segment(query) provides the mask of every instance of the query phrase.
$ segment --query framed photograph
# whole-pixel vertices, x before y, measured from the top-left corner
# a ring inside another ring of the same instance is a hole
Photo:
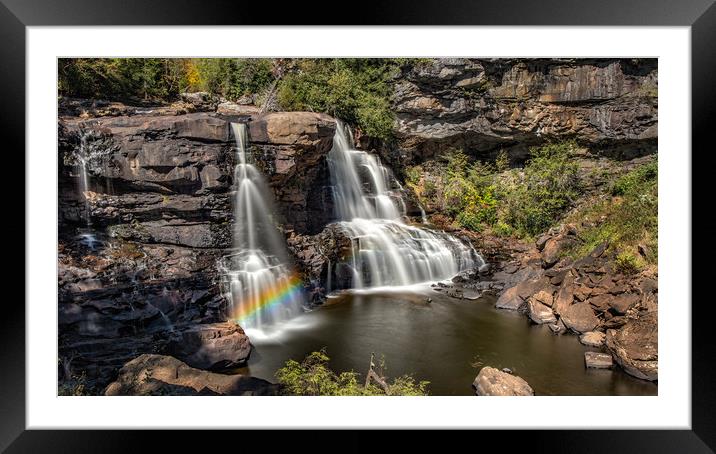
[[[710,180],[692,150],[704,149],[715,102],[713,83],[716,7],[708,0],[678,6],[648,2],[515,2],[485,5],[474,2],[406,4],[360,5],[318,25],[305,5],[275,7],[217,2],[89,3],[2,0],[3,120],[18,166],[24,169],[25,306],[8,304],[4,315],[1,447],[9,452],[127,450],[136,444],[136,429],[361,429],[349,435],[352,450],[371,448],[366,429],[478,429],[492,443],[504,443],[504,429],[523,430],[509,442],[527,449],[536,442],[559,452],[712,451],[716,445],[711,305],[692,291],[710,269],[692,262],[694,241],[696,208],[694,182]],[[261,448],[267,437],[245,433],[246,446]],[[276,442],[289,449],[301,435],[295,433]],[[412,431],[410,444],[422,445],[429,435]],[[179,444],[196,434],[174,432]]]

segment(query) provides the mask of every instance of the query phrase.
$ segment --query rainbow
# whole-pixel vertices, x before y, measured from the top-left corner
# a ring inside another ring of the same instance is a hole
[[[268,311],[272,311],[299,298],[303,288],[302,280],[296,274],[276,281],[275,284],[261,290],[259,294],[255,297],[250,297],[246,299],[236,308],[232,318],[240,324],[258,316],[263,312]]]

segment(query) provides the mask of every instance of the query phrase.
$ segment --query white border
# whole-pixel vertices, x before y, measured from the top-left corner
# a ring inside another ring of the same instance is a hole
[[[167,428],[345,427],[608,428],[690,428],[691,371],[690,328],[691,309],[690,272],[690,28],[556,27],[413,27],[407,28],[169,27],[27,27],[27,148],[26,167],[27,213],[27,428]],[[660,357],[659,395],[650,397],[545,397],[523,398],[434,397],[425,398],[217,397],[56,397],[57,282],[56,269],[57,183],[56,162],[56,58],[60,56],[472,56],[489,57],[512,56],[534,57],[549,56],[659,57],[659,134],[659,185],[660,321]]]

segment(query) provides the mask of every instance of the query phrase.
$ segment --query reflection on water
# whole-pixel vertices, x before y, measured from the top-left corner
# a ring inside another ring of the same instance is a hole
[[[385,356],[389,378],[412,372],[417,379],[430,381],[431,395],[474,395],[472,383],[478,371],[474,364],[509,368],[528,381],[538,395],[657,395],[656,384],[632,378],[621,371],[584,369],[584,354],[589,348],[581,345],[575,335],[554,336],[546,326],[533,325],[521,314],[494,309],[494,299],[486,297],[475,301],[450,299],[428,289],[409,293],[343,294],[331,299],[326,306],[300,316],[274,336],[252,337],[254,348],[247,367],[240,372],[275,381],[273,374],[288,359],[300,360],[307,354],[325,346],[331,359],[331,368],[337,371],[354,370],[362,374],[366,371],[372,351]],[[426,296],[432,297],[432,303],[426,303]]]

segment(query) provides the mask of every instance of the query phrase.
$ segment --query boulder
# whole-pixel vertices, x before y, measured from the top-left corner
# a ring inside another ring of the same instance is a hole
[[[218,369],[238,366],[244,364],[251,352],[251,346],[248,338],[240,326],[232,322],[224,322],[212,324],[202,324],[194,326],[181,332],[180,336],[169,345],[169,352],[192,367],[203,369]]]
[[[604,333],[597,331],[592,331],[581,334],[579,338],[580,342],[584,345],[592,347],[600,347],[604,344],[606,336]]]
[[[486,366],[482,368],[473,383],[477,396],[530,396],[534,395],[534,391],[525,380],[518,376],[503,372],[495,368]]]
[[[617,330],[613,329],[608,330],[606,336],[606,345],[617,363],[629,374],[642,379],[653,381],[658,380],[658,321],[656,312],[649,312],[636,319],[629,320],[622,328]]]
[[[516,286],[508,289],[503,292],[498,299],[495,305],[495,307],[500,309],[517,310],[521,309],[525,303],[524,299],[519,295],[518,289]]]
[[[640,298],[637,294],[623,293],[610,298],[608,304],[614,313],[621,315],[625,314],[628,310],[638,302],[639,302]]]
[[[145,395],[179,394],[184,395],[278,395],[278,386],[257,378],[243,375],[227,375],[209,372],[193,368],[173,357],[154,354],[143,354],[125,364],[120,370],[117,379],[106,387],[104,394],[108,396]]]
[[[530,318],[534,323],[541,324],[548,324],[555,323],[557,320],[553,313],[551,308],[539,302],[534,299],[531,299],[528,304],[528,314]]]
[[[599,324],[599,320],[589,304],[585,302],[581,302],[570,306],[562,312],[561,319],[564,323],[566,327],[578,333],[583,333],[594,330]]]
[[[560,315],[569,308],[572,304],[574,300],[574,287],[568,284],[562,286],[558,292],[552,306],[553,310],[556,314]]]
[[[585,359],[585,365],[587,368],[608,369],[612,367],[613,365],[612,357],[608,354],[596,352],[589,351],[584,353]]]

